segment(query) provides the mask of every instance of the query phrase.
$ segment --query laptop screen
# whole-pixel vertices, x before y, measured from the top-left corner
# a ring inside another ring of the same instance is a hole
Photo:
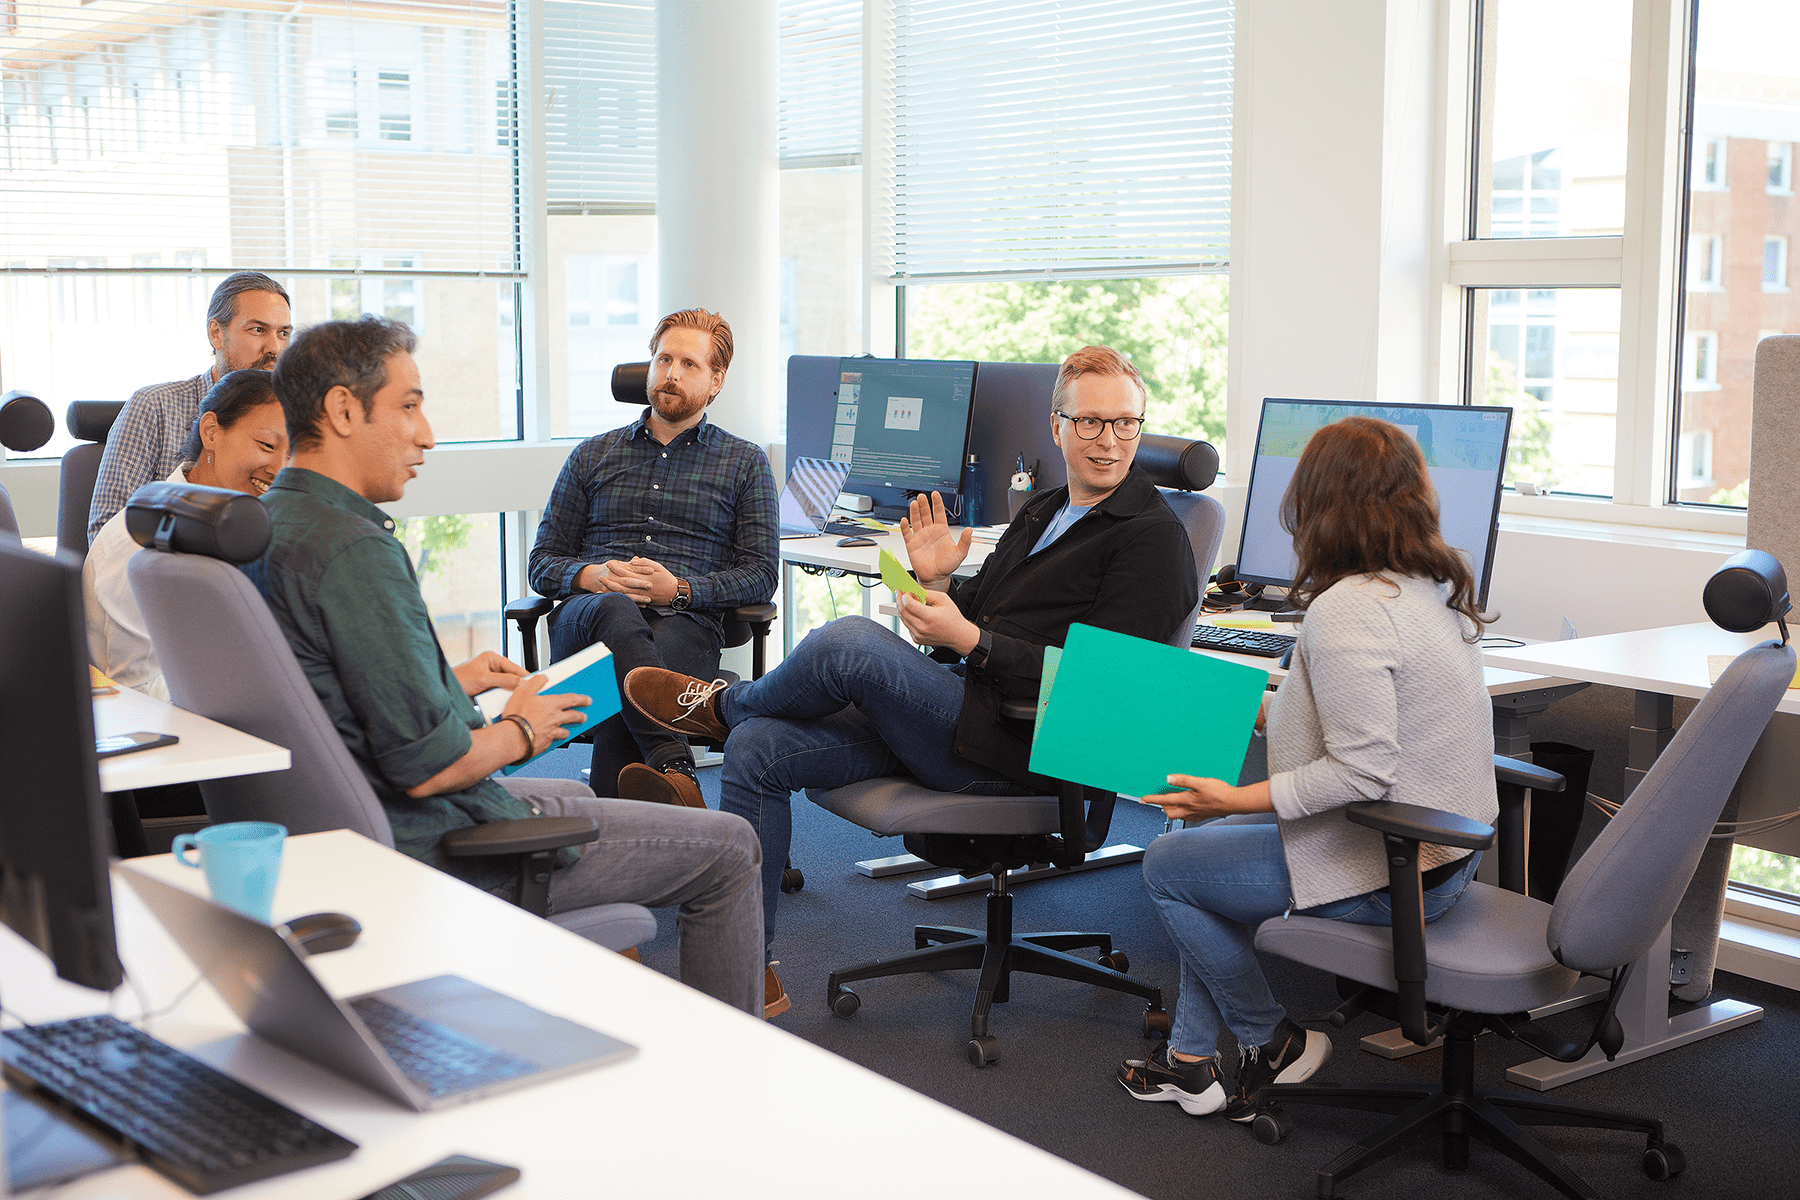
[[[799,457],[792,462],[787,482],[780,496],[780,536],[818,536],[823,530],[849,472],[849,464],[813,458]]]

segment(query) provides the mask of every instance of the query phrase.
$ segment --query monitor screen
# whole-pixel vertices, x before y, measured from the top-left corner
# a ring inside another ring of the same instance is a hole
[[[0,679],[7,683],[0,691],[0,919],[47,954],[62,979],[106,991],[118,987],[123,977],[115,943],[108,869],[108,829],[99,788],[80,565],[0,542]]]
[[[1387,405],[1355,402],[1267,398],[1264,402],[1250,478],[1236,575],[1245,582],[1290,587],[1297,564],[1290,534],[1280,524],[1280,506],[1305,444],[1318,428],[1348,416],[1366,416],[1388,421],[1406,430],[1420,444],[1439,500],[1441,533],[1449,546],[1467,553],[1474,573],[1478,606],[1486,602],[1497,532],[1497,521],[1512,409],[1447,405]]]
[[[857,491],[859,484],[918,492],[938,491],[947,495],[959,492],[967,453],[976,367],[973,361],[846,358],[840,360],[829,459],[851,466],[845,490]]]

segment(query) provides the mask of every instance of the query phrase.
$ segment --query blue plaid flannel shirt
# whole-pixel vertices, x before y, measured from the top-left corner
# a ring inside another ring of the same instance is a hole
[[[553,488],[529,558],[529,582],[539,594],[559,600],[575,594],[574,579],[583,566],[612,559],[650,558],[692,584],[692,614],[718,632],[723,632],[718,613],[735,605],[768,601],[776,587],[779,546],[777,493],[770,465],[763,450],[705,420],[662,446],[650,435],[647,407],[635,423],[585,440],[571,453]]]

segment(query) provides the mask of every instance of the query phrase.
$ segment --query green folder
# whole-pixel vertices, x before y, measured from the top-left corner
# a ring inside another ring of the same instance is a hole
[[[1040,708],[1029,764],[1032,772],[1130,796],[1144,796],[1175,791],[1165,777],[1178,773],[1237,782],[1268,676],[1267,671],[1078,623],[1071,626],[1059,658],[1053,665],[1047,652]]]

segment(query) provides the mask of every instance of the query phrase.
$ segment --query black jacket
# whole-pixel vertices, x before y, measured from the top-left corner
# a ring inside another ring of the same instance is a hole
[[[1199,601],[1197,572],[1186,531],[1153,484],[1135,465],[1121,486],[1038,555],[1030,551],[1069,496],[1065,487],[1037,495],[1020,510],[976,576],[952,582],[948,592],[964,615],[992,637],[987,661],[966,671],[964,696],[953,747],[956,755],[1019,780],[1028,777],[1030,724],[1000,717],[1002,700],[1038,698],[1044,645],[1063,645],[1069,625],[1081,623],[1159,642],[1168,642]]]

